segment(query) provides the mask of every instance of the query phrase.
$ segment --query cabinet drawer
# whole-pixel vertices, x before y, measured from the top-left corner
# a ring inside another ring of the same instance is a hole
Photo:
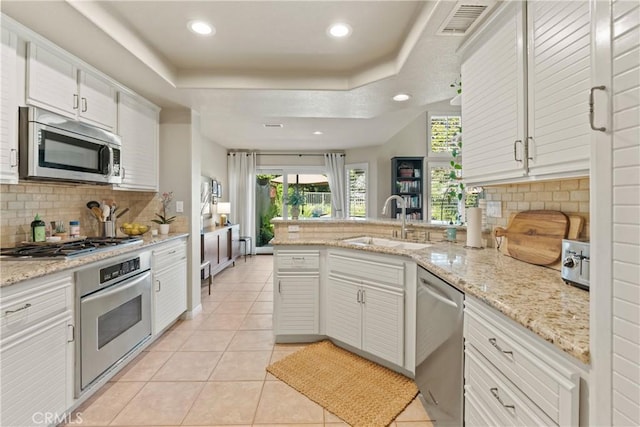
[[[557,424],[547,416],[507,379],[492,365],[472,347],[468,347],[465,351],[465,380],[466,386],[465,393],[473,397],[477,397],[481,407],[485,409],[487,413],[497,419],[500,425],[507,426],[553,426]]]
[[[387,262],[380,262],[377,258],[363,259],[335,253],[329,254],[329,273],[337,274],[343,276],[353,278],[360,283],[384,284],[404,288],[404,264],[400,263],[395,264]]]
[[[70,309],[71,302],[72,282],[70,277],[62,277],[43,286],[29,289],[0,299],[1,333],[3,340],[13,334],[21,331],[37,323]]]
[[[153,264],[156,269],[164,268],[171,264],[186,258],[187,254],[187,248],[186,241],[181,241],[175,243],[169,244],[153,250]]]
[[[507,324],[507,319],[501,319],[495,314],[471,300],[467,300],[465,312],[465,336],[467,345],[472,346],[509,379],[515,386],[521,390],[557,424],[563,424],[567,420],[566,415],[572,413],[577,408],[579,384],[579,376],[556,364],[548,363],[549,358],[529,341],[524,341],[525,332],[513,330],[514,326]]]
[[[278,270],[296,270],[319,269],[319,251],[297,251],[293,252],[285,251],[280,251],[277,255],[277,266]]]

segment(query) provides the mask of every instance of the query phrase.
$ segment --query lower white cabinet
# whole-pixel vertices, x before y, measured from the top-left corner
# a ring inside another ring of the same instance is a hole
[[[500,314],[469,297],[465,302],[464,332],[465,341],[465,425],[478,425],[507,426],[516,425],[529,426],[558,425],[577,426],[579,422],[579,394],[580,372],[560,354],[540,339]]]
[[[161,246],[153,250],[153,306],[154,310],[153,323],[153,335],[161,332],[187,310],[187,243],[184,238]]]
[[[29,426],[57,424],[65,420],[65,411],[70,407],[73,397],[73,376],[74,330],[72,310],[73,280],[72,275],[64,275],[45,280],[41,278],[3,289],[0,294],[0,305],[2,324],[2,336],[0,342],[1,407],[0,426]]]

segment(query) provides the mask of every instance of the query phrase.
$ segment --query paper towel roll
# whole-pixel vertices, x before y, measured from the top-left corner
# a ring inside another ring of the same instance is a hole
[[[476,248],[482,248],[482,212],[481,208],[473,207],[475,208],[468,208],[466,213],[467,215],[467,232],[466,234],[467,238],[466,242],[466,246]]]

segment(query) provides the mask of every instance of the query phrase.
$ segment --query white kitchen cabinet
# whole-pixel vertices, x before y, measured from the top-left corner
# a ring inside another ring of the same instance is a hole
[[[311,335],[319,333],[319,319],[320,257],[319,250],[296,250],[277,249],[275,255],[274,296],[274,334],[279,335]]]
[[[153,250],[152,266],[154,284],[153,301],[154,316],[153,327],[153,335],[158,334],[178,318],[187,308],[187,244],[186,239],[180,239],[160,246]]]
[[[473,407],[477,410],[464,414],[470,425],[474,425],[472,420],[481,417],[481,423],[496,419],[498,426],[521,425],[537,426],[542,425],[579,425],[580,371],[566,360],[564,356],[541,339],[471,297],[467,297],[465,304],[464,331],[465,341],[465,408]]]
[[[147,191],[158,191],[159,183],[158,167],[159,163],[159,110],[145,100],[139,97],[120,92],[118,99],[118,134],[122,137],[121,170],[122,182],[117,188]]]
[[[55,424],[62,421],[66,410],[70,407],[73,397],[73,373],[74,331],[72,310],[73,286],[72,276],[64,274],[51,278],[34,280],[2,289],[0,296],[0,308],[2,319],[2,337],[0,341],[0,358],[2,411],[0,424],[10,426],[30,426],[51,424],[52,420],[46,423],[43,417],[57,417]]]
[[[513,181],[543,177],[583,176],[589,173],[589,151],[588,92],[590,85],[590,11],[588,0],[555,2],[535,1],[506,3],[465,48],[462,70],[464,85],[462,108],[464,131],[463,176],[468,185]]]
[[[1,60],[0,64],[2,77],[1,81],[0,100],[0,183],[17,184],[19,177],[18,166],[18,154],[17,115],[18,111],[17,90],[18,85],[17,72],[17,35],[5,28],[1,28]]]
[[[399,366],[404,366],[404,265],[400,263],[381,263],[376,260],[353,256],[343,253],[330,253],[328,259],[327,297],[326,320],[327,335]]]
[[[26,100],[29,105],[34,105],[70,118],[79,120],[112,131],[116,129],[116,89],[107,79],[89,71],[79,69],[72,59],[63,54],[32,42],[27,42],[27,63]]]

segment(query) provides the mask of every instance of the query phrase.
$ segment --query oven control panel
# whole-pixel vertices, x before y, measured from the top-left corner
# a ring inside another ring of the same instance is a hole
[[[130,259],[120,263],[111,265],[100,269],[100,284],[108,282],[136,271],[141,269],[140,257]]]

